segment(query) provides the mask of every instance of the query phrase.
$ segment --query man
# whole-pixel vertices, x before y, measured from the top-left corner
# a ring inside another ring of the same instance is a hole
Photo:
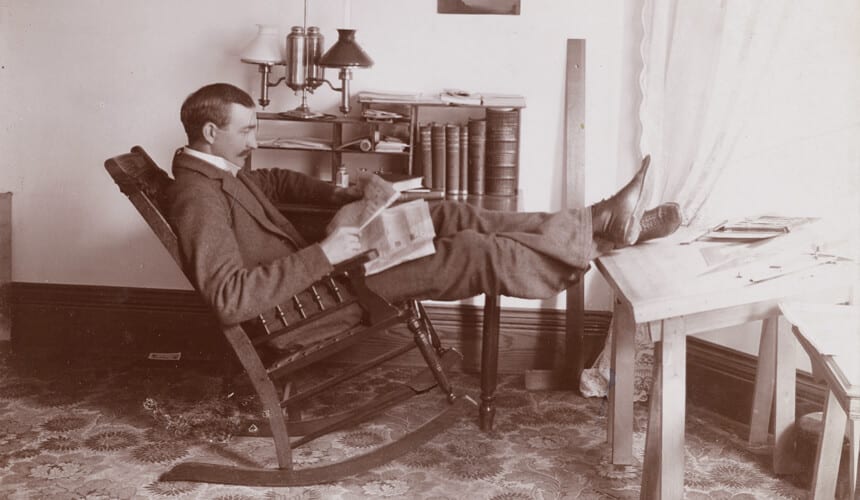
[[[361,252],[356,228],[339,228],[317,243],[306,242],[271,202],[284,202],[341,205],[361,196],[355,188],[346,189],[285,169],[247,171],[239,168],[256,145],[255,101],[245,91],[225,83],[205,86],[190,95],[182,105],[181,118],[189,145],[177,151],[172,168],[176,180],[169,194],[169,219],[178,236],[180,248],[190,279],[224,324],[238,324],[290,301],[292,297],[332,271],[332,266]],[[435,253],[367,277],[367,285],[392,303],[407,299],[457,300],[484,293],[530,298],[550,298],[580,278],[595,257],[608,248],[628,246],[642,240],[672,233],[680,222],[676,205],[665,205],[647,215],[651,227],[642,235],[643,191],[649,161],[647,157],[633,179],[613,197],[586,208],[550,213],[520,213],[485,211],[461,202],[439,202],[430,210],[437,235]]]

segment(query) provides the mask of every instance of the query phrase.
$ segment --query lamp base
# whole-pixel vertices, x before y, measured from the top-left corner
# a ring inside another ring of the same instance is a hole
[[[292,110],[286,111],[279,113],[279,116],[287,118],[302,120],[320,118],[328,116],[322,113],[311,111],[308,107],[300,106]]]

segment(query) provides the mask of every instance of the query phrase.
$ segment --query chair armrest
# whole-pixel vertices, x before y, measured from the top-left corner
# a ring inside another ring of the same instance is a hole
[[[377,257],[379,251],[372,249],[361,253],[347,260],[336,265],[332,274],[345,274],[348,278],[357,297],[358,302],[364,310],[369,324],[375,324],[400,314],[399,309],[368,287],[365,280],[365,271],[363,264]]]

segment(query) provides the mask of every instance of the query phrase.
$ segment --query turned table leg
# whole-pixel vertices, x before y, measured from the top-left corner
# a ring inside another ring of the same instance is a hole
[[[499,296],[487,294],[485,300],[482,339],[481,380],[481,398],[479,423],[481,430],[488,431],[492,430],[495,413],[495,393],[497,385],[498,352],[499,344],[499,328],[500,312],[498,304]]]

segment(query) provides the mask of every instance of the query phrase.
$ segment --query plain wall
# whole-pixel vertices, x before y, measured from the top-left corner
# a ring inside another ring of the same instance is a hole
[[[104,160],[137,144],[144,146],[161,166],[168,169],[174,150],[185,143],[177,112],[183,99],[199,86],[216,81],[232,82],[258,96],[258,69],[240,62],[238,54],[256,33],[256,23],[277,24],[283,32],[302,21],[302,3],[297,0],[185,0],[178,2],[163,0],[1,0],[0,5],[2,147],[0,189],[15,193],[13,281],[175,288],[188,288],[188,284],[133,208],[112,183],[102,166]],[[636,52],[624,49],[625,23],[636,23],[636,13],[621,2],[527,0],[519,16],[437,15],[435,0],[356,0],[350,4],[350,21],[359,42],[375,61],[374,68],[356,70],[352,90],[375,89],[436,93],[448,87],[523,94],[528,102],[522,121],[520,186],[525,210],[551,210],[561,207],[566,39],[587,38],[586,163],[586,199],[596,201],[616,188],[616,177],[629,175],[636,164],[619,165],[621,126],[635,121],[621,114],[623,68],[635,65]],[[309,1],[308,25],[319,25],[330,47],[344,21],[344,0]],[[270,111],[294,108],[300,99],[283,85],[272,89]],[[309,98],[313,109],[336,113],[339,95],[324,87]],[[595,291],[593,308],[609,308],[606,288]],[[505,298],[505,304],[554,307],[561,300],[533,303]],[[296,167],[308,158],[283,153],[281,164]],[[596,281],[594,271],[588,275],[589,283]]]
[[[256,23],[278,24],[284,32],[302,21],[302,2],[295,0],[181,0],[0,0],[0,191],[14,192],[12,280],[16,281],[188,289],[188,284],[150,231],[103,170],[102,161],[139,143],[164,167],[168,167],[174,150],[185,143],[177,111],[186,95],[203,84],[227,80],[258,96],[257,68],[239,62],[240,49],[256,34]],[[591,203],[611,193],[638,163],[639,1],[525,0],[520,16],[437,15],[435,0],[354,0],[349,19],[359,42],[375,61],[374,68],[356,70],[352,90],[381,89],[434,93],[448,87],[523,94],[527,101],[522,126],[520,186],[525,210],[551,210],[561,207],[566,39],[586,38],[586,200]],[[737,168],[720,182],[713,211],[793,210],[860,213],[855,203],[860,166],[860,21],[855,0],[828,0],[824,2],[796,2],[790,36],[775,57],[779,58],[768,95],[779,97],[762,104],[744,138]],[[309,1],[308,24],[320,26],[330,47],[344,21],[344,0]],[[610,295],[595,271],[587,273],[587,308],[611,309]],[[718,331],[707,338],[752,353],[758,342],[754,330],[749,335]],[[324,87],[309,98],[313,109],[335,113],[340,96]],[[294,108],[300,100],[282,85],[271,90],[273,111]],[[561,299],[539,302],[504,299],[503,306],[560,307]],[[283,165],[296,167],[307,158],[283,154]]]

